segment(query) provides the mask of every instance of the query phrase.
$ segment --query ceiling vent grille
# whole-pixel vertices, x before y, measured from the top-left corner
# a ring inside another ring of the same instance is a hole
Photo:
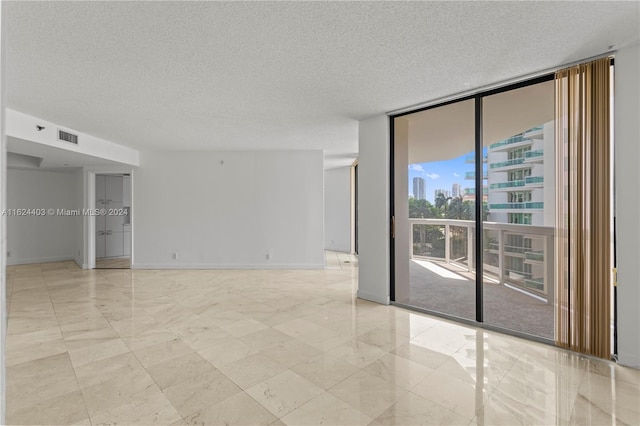
[[[58,140],[59,140],[78,145],[78,135],[73,134],[66,132],[62,130],[58,130]]]

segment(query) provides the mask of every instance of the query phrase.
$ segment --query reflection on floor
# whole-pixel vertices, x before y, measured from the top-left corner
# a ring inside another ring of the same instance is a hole
[[[467,319],[475,320],[475,277],[469,273],[461,272],[454,277],[439,273],[433,267],[443,269],[449,274],[453,274],[450,269],[443,268],[446,264],[420,260],[410,261],[410,298],[407,304],[429,310]],[[508,287],[485,281],[483,289],[484,305],[484,323],[552,340],[554,339],[554,306]]]
[[[525,340],[355,298],[358,275],[357,268],[293,271],[80,270],[73,262],[8,267],[9,318],[7,344],[7,423],[12,424],[203,424],[264,425],[321,424],[332,425],[497,424],[640,424],[640,372]]]
[[[96,259],[96,269],[130,269],[130,257],[120,257],[118,258],[102,258]]]

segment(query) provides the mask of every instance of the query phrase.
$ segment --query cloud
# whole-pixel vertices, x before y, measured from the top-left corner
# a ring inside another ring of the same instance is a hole
[[[455,177],[460,177],[461,175],[457,173],[454,172],[453,175]]]
[[[429,174],[425,174],[425,176],[430,178],[434,180],[438,179],[439,177],[439,175],[435,173],[427,173]]]
[[[420,164],[413,164],[409,166],[410,170],[418,172],[423,172],[424,174],[425,170],[423,168]]]

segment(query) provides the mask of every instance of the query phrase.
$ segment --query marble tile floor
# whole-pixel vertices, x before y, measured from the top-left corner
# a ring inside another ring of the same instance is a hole
[[[7,420],[8,424],[149,425],[379,425],[458,424],[462,425],[571,424],[640,424],[640,372],[551,347],[393,307],[355,299],[358,271],[355,267],[307,271],[198,271],[80,270],[72,261],[9,267],[7,271],[9,314],[7,345]]]
[[[344,252],[330,251],[325,251],[325,265],[326,269],[338,269],[342,270],[357,269],[358,267],[358,257],[352,254]]]

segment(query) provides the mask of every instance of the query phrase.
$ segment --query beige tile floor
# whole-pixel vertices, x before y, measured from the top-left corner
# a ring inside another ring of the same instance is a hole
[[[327,269],[318,271],[194,271],[80,270],[71,262],[8,267],[9,322],[7,344],[7,420],[9,424],[317,425],[518,424],[640,424],[640,372],[501,334],[457,324],[421,314],[356,299],[357,265],[348,254],[327,253]]]

